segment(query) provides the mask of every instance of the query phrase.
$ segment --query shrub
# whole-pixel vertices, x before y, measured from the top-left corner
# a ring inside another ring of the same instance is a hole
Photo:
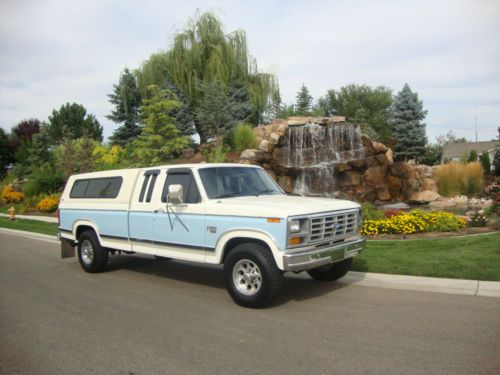
[[[39,211],[45,213],[51,213],[56,211],[58,207],[59,201],[59,199],[53,196],[42,199],[36,206]]]
[[[474,227],[485,227],[487,222],[487,219],[485,214],[475,213],[471,216],[469,223],[469,226]]]
[[[384,219],[384,213],[376,208],[373,204],[369,202],[366,202],[362,204],[362,216],[364,220],[379,220]]]
[[[22,192],[16,191],[14,190],[13,186],[10,184],[5,186],[2,192],[1,196],[2,202],[11,203],[21,203],[24,199],[24,195]]]
[[[246,149],[252,149],[257,147],[257,138],[253,131],[252,127],[249,125],[242,124],[237,126],[234,130],[234,142],[236,150],[241,152]]]
[[[395,216],[400,215],[404,213],[402,210],[396,209],[388,209],[384,211],[384,217],[387,218],[392,218],[390,217]]]
[[[32,197],[44,193],[50,194],[59,191],[64,184],[64,178],[62,173],[51,166],[47,164],[43,166],[35,172],[31,174],[28,180],[24,186],[24,191],[27,196]]]
[[[438,190],[441,195],[451,197],[457,195],[468,195],[479,194],[483,191],[484,180],[483,171],[480,162],[473,162],[468,164],[452,163],[440,166],[436,170],[436,178],[438,182]]]
[[[489,155],[487,151],[485,151],[481,154],[480,161],[485,175],[490,175],[491,173],[491,163]]]
[[[478,155],[476,151],[475,150],[471,150],[469,154],[468,161],[469,162],[474,162],[478,161]]]
[[[203,154],[209,163],[222,163],[225,161],[227,154],[230,150],[229,147],[226,146],[222,144],[217,146],[215,144],[211,147],[204,150]]]
[[[392,234],[409,234],[425,232],[438,232],[457,231],[465,227],[467,222],[465,219],[447,212],[441,212],[423,213],[419,211],[413,211],[409,213],[402,213],[398,215],[394,215],[387,219],[375,220],[364,220],[362,226],[361,232],[365,235]]]

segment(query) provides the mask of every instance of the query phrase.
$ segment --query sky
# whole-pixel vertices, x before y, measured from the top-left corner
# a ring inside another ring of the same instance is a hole
[[[213,11],[219,16],[227,32],[242,29],[246,31],[249,51],[256,59],[260,70],[277,74],[284,102],[292,103],[301,85],[305,83],[316,100],[330,89],[337,89],[350,83],[389,87],[396,94],[407,82],[418,95],[428,113],[425,120],[429,141],[452,130],[455,135],[474,141],[476,137],[480,141],[496,139],[500,120],[500,0],[463,0],[293,1],[253,1],[87,0],[0,0],[0,126],[8,131],[23,119],[34,118],[46,121],[53,110],[68,102],[80,103],[95,115],[104,128],[106,138],[119,126],[105,118],[113,109],[107,97],[125,67],[136,68],[153,53],[168,48],[176,32],[183,29],[196,12]]]

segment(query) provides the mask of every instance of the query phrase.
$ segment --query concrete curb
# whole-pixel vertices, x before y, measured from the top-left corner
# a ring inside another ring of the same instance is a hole
[[[38,221],[54,223],[58,223],[58,219],[54,217],[47,216],[27,215],[20,215],[16,214],[16,218],[23,219]],[[8,214],[0,213],[0,217],[9,217],[9,215]]]
[[[451,294],[500,298],[500,282],[442,278],[437,278],[414,276],[368,273],[350,271],[347,275],[335,282],[340,284],[391,289],[407,290]],[[0,228],[0,233],[2,233],[59,244],[56,236],[42,234],[5,228]]]

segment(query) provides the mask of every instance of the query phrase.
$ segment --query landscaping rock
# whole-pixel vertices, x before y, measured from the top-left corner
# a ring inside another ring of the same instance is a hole
[[[467,198],[468,197],[463,195],[459,195],[452,198],[456,204],[456,207],[459,208],[467,208],[469,204],[469,199]]]
[[[442,197],[437,193],[433,191],[427,190],[426,191],[422,191],[416,192],[412,194],[411,195],[408,200],[410,203],[425,204],[436,201]]]
[[[385,179],[387,174],[387,169],[383,166],[377,165],[368,168],[363,175],[363,180],[367,185],[371,185],[375,186],[380,184],[384,182]]]
[[[418,175],[421,178],[432,178],[433,172],[433,171],[432,167],[425,165],[417,165],[416,168]]]
[[[477,199],[474,198],[469,201],[469,207],[477,209],[485,209],[491,207],[493,204],[493,200],[491,199],[483,199],[485,198]]]
[[[441,210],[452,209],[456,207],[456,203],[453,199],[449,199],[443,198],[442,199],[434,201],[429,203],[429,207],[430,207],[436,210]]]
[[[262,140],[259,145],[259,149],[267,153],[272,153],[274,149],[274,145],[269,141],[267,140]]]
[[[271,155],[268,154],[261,150],[253,149],[246,149],[248,150],[244,150],[241,154],[240,159],[245,160],[259,161],[270,160],[271,156]]]
[[[423,178],[421,181],[421,189],[424,190],[429,190],[437,192],[438,190],[438,186],[436,181],[431,178]]]
[[[377,154],[382,153],[386,153],[388,149],[384,144],[377,142],[372,142],[372,146]]]
[[[387,201],[391,199],[391,195],[387,185],[383,184],[376,186],[376,191],[377,199],[381,201]]]

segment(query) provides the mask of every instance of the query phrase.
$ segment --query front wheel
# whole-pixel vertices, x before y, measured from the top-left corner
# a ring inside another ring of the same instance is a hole
[[[283,280],[283,274],[277,267],[273,257],[269,250],[259,244],[251,243],[244,243],[231,250],[224,264],[224,268],[226,287],[229,293],[235,302],[242,306],[255,308],[268,306],[279,292],[282,286]]]
[[[78,256],[80,264],[85,271],[90,273],[94,273],[103,271],[107,264],[108,260],[108,251],[101,246],[95,232],[88,230],[80,235],[78,239]]]
[[[334,281],[341,278],[346,275],[351,268],[353,258],[349,258],[339,262],[320,267],[312,269],[307,271],[310,276],[314,279],[318,281]]]

